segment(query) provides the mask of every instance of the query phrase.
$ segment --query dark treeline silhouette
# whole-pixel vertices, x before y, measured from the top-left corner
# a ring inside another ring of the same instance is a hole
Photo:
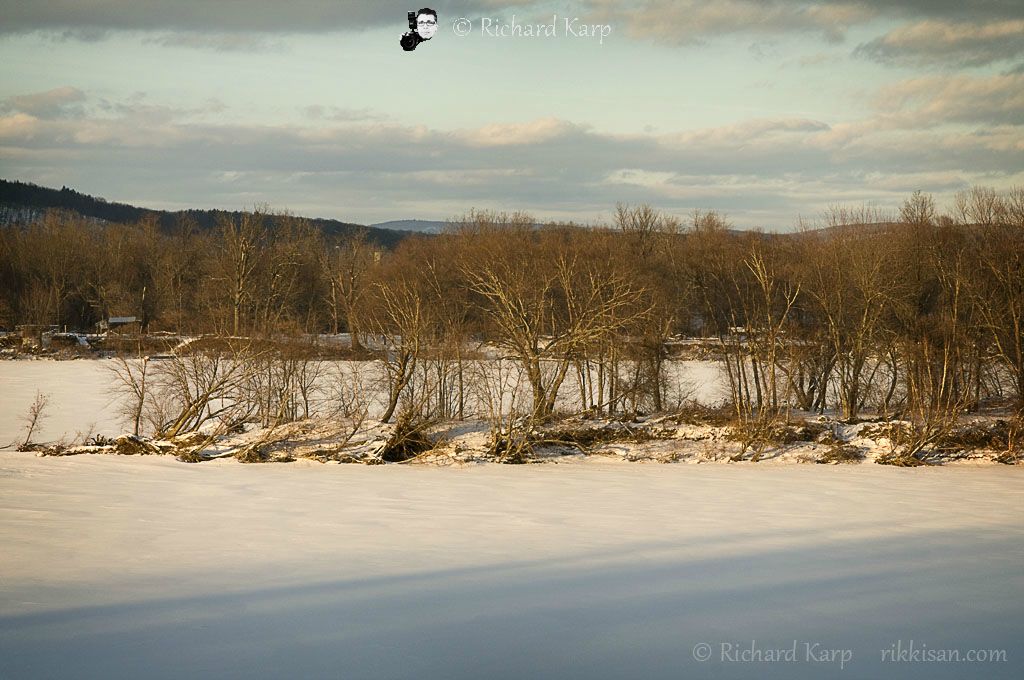
[[[137,315],[144,330],[248,337],[350,332],[355,346],[371,338],[382,352],[389,381],[389,418],[426,360],[456,362],[461,386],[462,352],[472,342],[486,342],[514,360],[529,388],[534,416],[549,416],[559,390],[576,384],[583,407],[597,412],[666,409],[665,370],[672,338],[680,335],[707,339],[724,365],[739,422],[770,423],[791,408],[817,412],[832,407],[847,420],[866,410],[897,415],[913,407],[922,421],[978,408],[986,399],[1024,404],[1024,188],[1002,193],[977,187],[959,195],[948,214],[939,214],[931,197],[916,192],[892,217],[871,209],[834,208],[812,227],[785,236],[736,231],[716,212],[695,212],[685,223],[645,206],[618,208],[613,226],[586,229],[556,223],[538,228],[530,215],[475,212],[453,220],[446,234],[405,238],[391,251],[372,243],[363,231],[340,236],[325,234],[305,219],[262,213],[222,214],[215,228],[203,231],[184,219],[168,233],[151,216],[131,225],[95,223],[54,211],[32,224],[0,230],[0,325],[53,324],[86,330],[111,315]]]
[[[20,216],[26,213],[37,215],[54,209],[69,212],[98,221],[131,224],[152,220],[164,233],[173,233],[184,222],[197,231],[215,230],[224,220],[240,220],[244,213],[240,211],[208,210],[192,209],[180,211],[153,210],[115,202],[111,202],[64,187],[58,190],[16,181],[0,180],[0,205]],[[309,225],[328,236],[336,237],[350,235],[358,231],[365,231],[368,241],[390,249],[411,232],[389,229],[381,229],[330,219],[315,218],[306,220]],[[263,210],[263,219],[271,229],[285,217]]]

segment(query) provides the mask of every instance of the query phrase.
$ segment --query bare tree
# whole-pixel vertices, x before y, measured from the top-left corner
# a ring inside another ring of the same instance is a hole
[[[219,224],[219,234],[223,249],[213,263],[213,278],[222,282],[230,311],[230,333],[237,338],[242,333],[246,318],[246,313],[254,298],[258,272],[266,252],[266,231],[263,212],[243,213],[239,218],[224,217]]]
[[[123,416],[132,424],[132,434],[138,437],[141,433],[142,422],[146,412],[148,391],[147,381],[149,364],[149,358],[144,356],[137,360],[119,356],[113,359],[106,367],[115,381],[115,392],[121,397],[120,408]]]
[[[359,311],[363,299],[368,291],[368,282],[374,260],[374,254],[365,230],[359,230],[328,246],[321,258],[321,266],[329,281],[329,286],[326,296],[332,320],[332,329],[335,334],[339,333],[341,319],[344,319],[346,328],[351,336],[351,349],[358,351],[363,349],[360,338]]]
[[[27,451],[33,448],[32,440],[42,420],[46,418],[46,411],[49,404],[49,395],[37,391],[35,396],[26,413],[22,418],[25,425],[26,434],[24,439],[18,447],[18,451]]]
[[[488,320],[497,345],[521,363],[532,390],[535,420],[544,420],[553,413],[559,390],[573,361],[586,347],[622,330],[647,311],[640,304],[642,291],[624,275],[579,254],[571,232],[555,229],[534,231],[531,218],[523,215],[498,215],[477,214],[462,235],[466,242],[460,264],[460,269],[483,314]]]
[[[184,355],[158,362],[153,371],[151,395],[153,407],[154,429],[158,436],[169,439],[199,430],[208,423],[214,423],[217,432],[225,432],[246,422],[256,411],[258,404],[247,392],[253,374],[259,367],[264,351],[257,349],[251,341],[232,341],[227,342],[226,348],[211,348],[191,351]]]
[[[885,321],[898,297],[899,270],[892,258],[894,249],[886,244],[891,238],[888,230],[872,228],[888,221],[887,216],[869,207],[849,209],[835,206],[826,215],[826,229],[804,235],[803,268],[806,272],[807,283],[805,289],[813,302],[813,311],[825,328],[829,351],[829,365],[834,367],[838,382],[838,405],[842,418],[854,420],[863,407],[877,376]]]
[[[682,251],[681,225],[678,219],[643,205],[632,208],[619,203],[616,212],[615,222],[621,237],[610,240],[604,260],[620,262],[642,292],[648,309],[641,322],[629,329],[634,338],[624,347],[633,357],[632,380],[628,390],[635,412],[645,403],[654,411],[663,411],[665,392],[665,364],[668,358],[667,342],[682,320],[692,317],[690,275],[690,263]],[[629,262],[621,262],[625,255]]]
[[[372,285],[372,295],[364,306],[360,324],[369,331],[382,348],[381,361],[386,381],[388,395],[381,421],[386,422],[391,420],[402,396],[410,385],[429,337],[430,318],[422,278],[417,271],[411,269],[401,260],[389,262],[389,267],[381,272]]]
[[[935,217],[932,199],[917,192],[904,205],[902,212],[905,248],[917,256],[908,264],[915,302],[905,311],[898,345],[904,374],[906,401],[903,416],[911,424],[897,435],[893,454],[885,461],[900,465],[919,464],[924,451],[950,432],[963,412],[976,401],[976,385],[979,378],[980,354],[975,316],[977,310],[968,293],[968,281],[971,276],[967,245],[962,232],[939,225]]]
[[[973,261],[977,272],[969,278],[973,300],[979,312],[981,323],[991,339],[995,352],[1000,362],[1012,375],[1017,411],[1024,415],[1024,187],[1015,187],[1002,198],[993,191],[975,187],[969,194],[958,194],[957,203],[961,210],[960,218],[964,226],[973,230]]]
[[[490,362],[474,362],[469,370],[472,389],[478,402],[482,404],[490,432],[490,455],[500,462],[518,463],[525,462],[532,451],[532,443],[538,424],[529,394],[523,364],[515,360],[500,358]]]

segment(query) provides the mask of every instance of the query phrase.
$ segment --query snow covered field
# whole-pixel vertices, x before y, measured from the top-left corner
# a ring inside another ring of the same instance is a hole
[[[903,470],[879,466],[699,466],[577,461],[555,465],[439,467],[419,466],[243,465],[230,460],[187,466],[167,457],[82,456],[56,459],[4,451],[0,466],[0,678],[276,677],[387,678],[1020,678],[1024,672],[1024,525],[1024,470],[1002,466]],[[1005,650],[1005,661],[968,663],[921,660],[922,645],[933,651]]]

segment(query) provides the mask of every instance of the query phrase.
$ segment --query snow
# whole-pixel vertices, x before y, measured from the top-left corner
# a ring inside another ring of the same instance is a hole
[[[115,379],[108,367],[112,362],[101,360],[56,361],[52,360],[15,360],[0,362],[0,448],[16,439],[19,443],[24,437],[23,418],[38,391],[50,397],[38,434],[32,439],[42,442],[56,441],[62,438],[73,439],[80,433],[84,435],[89,433],[115,436],[124,432],[116,405],[118,397],[113,390]]]
[[[739,677],[766,678],[1019,678],[1024,672],[1024,525],[1024,470],[1018,467],[952,467],[907,470],[878,466],[741,466],[643,465],[588,459],[548,465],[458,467],[325,465],[303,461],[286,465],[243,465],[229,459],[188,466],[162,456],[40,458],[27,453],[3,452],[0,463],[0,678],[40,677],[625,678]],[[810,661],[743,663],[717,660],[720,643],[789,648],[793,640],[852,650],[852,659],[841,672],[836,663]],[[1006,649],[1008,661],[986,664],[882,663],[881,650],[909,641],[935,649]],[[691,652],[698,643],[712,644],[716,659],[700,664]]]
[[[37,434],[32,439],[37,442],[72,441],[90,433],[113,437],[125,432],[125,424],[118,412],[119,397],[114,390],[116,379],[111,372],[113,361],[103,359],[66,361],[44,359],[0,361],[0,449],[13,442],[19,443],[24,437],[23,418],[38,391],[49,396],[49,403]],[[670,391],[674,394],[691,397],[704,403],[714,403],[722,400],[726,394],[718,364],[710,361],[686,361],[670,363],[669,375]],[[368,382],[379,373],[379,363],[370,361],[336,363],[335,369],[360,371],[368,376]],[[562,394],[575,400],[575,387],[570,379],[563,386]],[[385,399],[385,392],[380,391],[372,400],[380,405]]]

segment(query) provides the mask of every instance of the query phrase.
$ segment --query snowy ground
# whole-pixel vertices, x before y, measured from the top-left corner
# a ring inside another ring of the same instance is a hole
[[[0,678],[278,677],[385,678],[1018,678],[1024,676],[1024,525],[1024,469],[1001,466],[903,470],[885,467],[643,465],[587,460],[540,466],[328,466],[302,461],[288,465],[244,465],[229,460],[187,466],[167,457],[80,456],[55,459],[5,451],[0,462]],[[912,660],[924,644],[930,650],[1005,650],[1007,660],[987,663]],[[772,649],[791,649],[796,641],[795,660],[768,661]],[[826,649],[850,650],[850,660],[821,661]],[[882,662],[882,653],[898,644],[907,659]],[[722,646],[758,652],[746,663]]]

